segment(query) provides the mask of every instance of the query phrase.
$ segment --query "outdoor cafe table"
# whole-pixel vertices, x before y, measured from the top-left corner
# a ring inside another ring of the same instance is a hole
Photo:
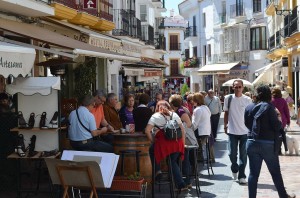
[[[114,135],[114,140],[113,144],[114,148],[114,152],[119,155],[121,150],[137,150],[142,151],[139,153],[140,175],[147,181],[151,181],[152,171],[151,161],[150,159],[149,152],[149,148],[151,144],[151,143],[147,138],[145,134],[141,132],[129,133],[118,133],[120,132],[112,134]],[[126,154],[124,158],[124,175],[128,176],[132,174],[137,171],[136,163],[135,154]],[[121,159],[119,159],[118,167],[117,170],[116,175],[120,175],[121,173]]]

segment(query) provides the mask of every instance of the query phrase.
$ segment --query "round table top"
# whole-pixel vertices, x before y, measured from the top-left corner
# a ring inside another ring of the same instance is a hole
[[[128,132],[125,133],[116,132],[112,133],[114,136],[127,137],[146,137],[146,134],[142,132],[126,133]]]

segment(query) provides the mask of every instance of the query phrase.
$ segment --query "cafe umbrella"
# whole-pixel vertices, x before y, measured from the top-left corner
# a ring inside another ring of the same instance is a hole
[[[223,83],[222,86],[232,86],[234,81],[237,80],[242,80],[243,82],[243,86],[246,87],[252,88],[253,87],[252,83],[246,80],[242,79],[233,79],[229,80]]]

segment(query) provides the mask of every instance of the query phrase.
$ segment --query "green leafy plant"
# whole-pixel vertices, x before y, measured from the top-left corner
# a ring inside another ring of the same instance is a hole
[[[180,92],[182,96],[187,92],[189,92],[190,89],[189,88],[187,84],[185,83],[184,83],[181,88],[180,91]]]
[[[74,94],[79,100],[83,98],[85,95],[90,94],[91,94],[92,90],[91,89],[92,86],[91,85],[96,79],[96,65],[95,61],[91,61],[81,64],[79,64],[74,70],[75,83],[75,87]]]
[[[131,180],[138,181],[143,179],[140,174],[139,172],[133,172],[135,173],[130,175],[126,178],[129,180]]]

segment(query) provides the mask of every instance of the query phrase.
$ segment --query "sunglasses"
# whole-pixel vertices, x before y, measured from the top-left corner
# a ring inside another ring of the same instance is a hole
[[[243,87],[241,86],[235,86],[234,89],[241,89]]]

